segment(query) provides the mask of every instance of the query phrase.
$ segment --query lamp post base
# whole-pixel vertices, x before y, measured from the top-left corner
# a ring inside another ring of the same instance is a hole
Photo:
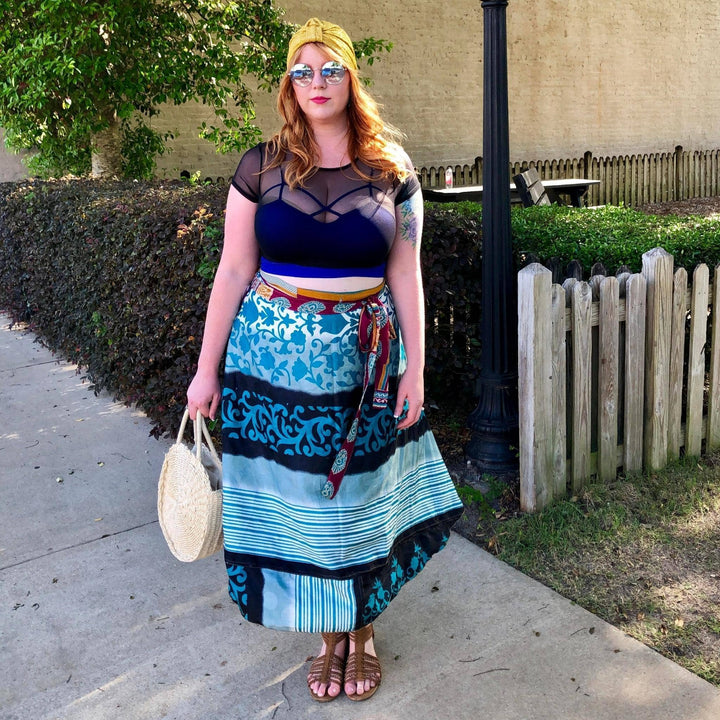
[[[519,423],[517,389],[517,376],[513,374],[497,377],[481,378],[481,391],[478,405],[468,418],[468,425],[473,432],[466,448],[466,454],[478,471],[491,475],[502,475],[516,472],[519,468],[518,445],[518,429]]]

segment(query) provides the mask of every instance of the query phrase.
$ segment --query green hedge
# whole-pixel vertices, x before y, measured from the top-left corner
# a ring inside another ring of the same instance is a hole
[[[121,399],[139,404],[154,422],[156,435],[176,426],[199,352],[206,305],[223,238],[223,213],[228,188],[181,183],[68,180],[27,182],[0,185],[0,306],[15,320],[26,321],[51,349],[79,364],[98,391],[104,389]],[[471,217],[453,208],[430,209],[427,218],[423,262],[427,288],[428,319],[427,368],[429,401],[448,403],[468,395],[458,392],[458,382],[471,387],[477,370],[477,351],[468,359],[466,349],[477,349],[477,324],[469,321],[473,307],[479,307],[479,216]]]
[[[97,390],[105,389],[128,402],[137,402],[155,422],[157,434],[177,424],[178,408],[185,406],[184,393],[199,353],[204,313],[211,283],[197,270],[215,259],[221,239],[225,194],[214,187],[195,187],[179,183],[159,183],[75,181],[30,182],[0,187],[0,305],[16,320],[25,320],[50,348],[83,367]]]
[[[223,218],[227,187],[174,182],[134,182],[67,180],[0,184],[0,306],[15,320],[26,321],[51,349],[79,364],[96,387],[143,408],[154,423],[156,435],[176,426],[199,352],[206,305],[223,238]],[[448,408],[465,405],[474,388],[480,365],[479,335],[481,280],[481,206],[473,203],[442,205],[427,203],[422,256],[427,309],[426,379],[429,402]],[[603,262],[611,273],[622,264],[639,271],[642,252],[660,245],[674,255],[676,264],[691,269],[699,262],[720,263],[720,220],[648,216],[627,208],[580,210],[555,206],[512,210],[513,249],[518,267],[530,260],[566,262],[578,259],[587,271],[594,262]]]
[[[578,260],[587,274],[594,263],[602,262],[610,273],[615,273],[620,266],[628,266],[633,273],[641,270],[643,253],[656,247],[661,247],[674,256],[675,267],[685,267],[690,273],[698,263],[707,263],[711,268],[720,263],[720,218],[664,216],[652,216],[627,207],[610,206],[594,209],[578,209],[555,205],[548,207],[517,208],[512,214],[513,241],[518,265],[523,265],[528,255],[535,256],[543,263],[555,257],[562,263]]]

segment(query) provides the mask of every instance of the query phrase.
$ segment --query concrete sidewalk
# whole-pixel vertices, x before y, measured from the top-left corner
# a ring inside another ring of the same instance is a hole
[[[191,564],[179,563],[168,552],[156,519],[156,481],[168,441],[149,438],[150,422],[140,413],[93,394],[74,366],[58,361],[26,332],[9,329],[7,318],[0,316],[0,404],[4,420],[0,435],[0,717],[4,720],[80,719],[173,720],[319,719],[440,720],[446,718],[504,720],[719,720],[720,691],[456,535],[416,580],[409,584],[375,625],[385,679],[377,695],[366,703],[352,703],[343,697],[324,706],[311,700],[306,688],[307,657],[317,650],[318,640],[309,635],[274,632],[246,623],[228,597],[221,555]]]

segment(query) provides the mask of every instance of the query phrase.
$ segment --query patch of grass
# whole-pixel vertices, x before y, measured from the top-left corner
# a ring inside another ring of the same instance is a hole
[[[685,461],[656,473],[624,477],[611,484],[587,486],[577,497],[559,501],[539,514],[501,513],[479,522],[475,539],[504,560],[714,684],[720,686],[720,455]]]
[[[461,484],[457,486],[457,492],[466,508],[472,508],[478,523],[491,521],[497,517],[498,509],[498,503],[504,495],[506,487],[502,482],[490,476],[484,476],[481,480],[482,489],[468,484]]]
[[[582,606],[706,680],[720,687],[720,455],[681,462],[661,472],[620,477],[612,484],[588,486],[575,497],[560,501],[538,514],[528,515],[519,512],[518,478],[504,478],[504,483],[485,476],[467,484],[463,448],[469,436],[453,418],[458,413],[435,411],[430,419],[439,436],[438,440],[467,510],[454,529],[510,564]]]

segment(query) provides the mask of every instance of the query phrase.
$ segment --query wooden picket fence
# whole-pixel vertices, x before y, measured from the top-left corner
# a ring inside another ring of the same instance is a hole
[[[523,161],[512,163],[509,169],[509,179],[533,166],[542,179],[558,179],[581,177],[600,180],[600,184],[589,189],[587,199],[588,205],[621,204],[634,207],[650,203],[674,201],[698,197],[710,197],[720,195],[720,149],[693,151],[677,146],[673,152],[596,157],[589,151],[579,158]],[[482,184],[483,159],[479,157],[471,164],[452,166],[455,187]],[[419,175],[424,188],[444,187],[446,166],[420,168]]]
[[[552,272],[537,262],[525,267],[518,274],[518,307],[521,507],[530,513],[541,509],[554,499],[578,491],[593,477],[606,483],[615,479],[619,468],[626,472],[661,468],[684,453],[693,457],[720,447],[720,291],[720,265],[715,268],[712,287],[708,265],[700,264],[694,271],[690,288],[686,269],[673,270],[673,257],[660,247],[643,254],[643,272],[612,277],[595,276],[586,282],[569,279],[562,285],[552,283]]]

